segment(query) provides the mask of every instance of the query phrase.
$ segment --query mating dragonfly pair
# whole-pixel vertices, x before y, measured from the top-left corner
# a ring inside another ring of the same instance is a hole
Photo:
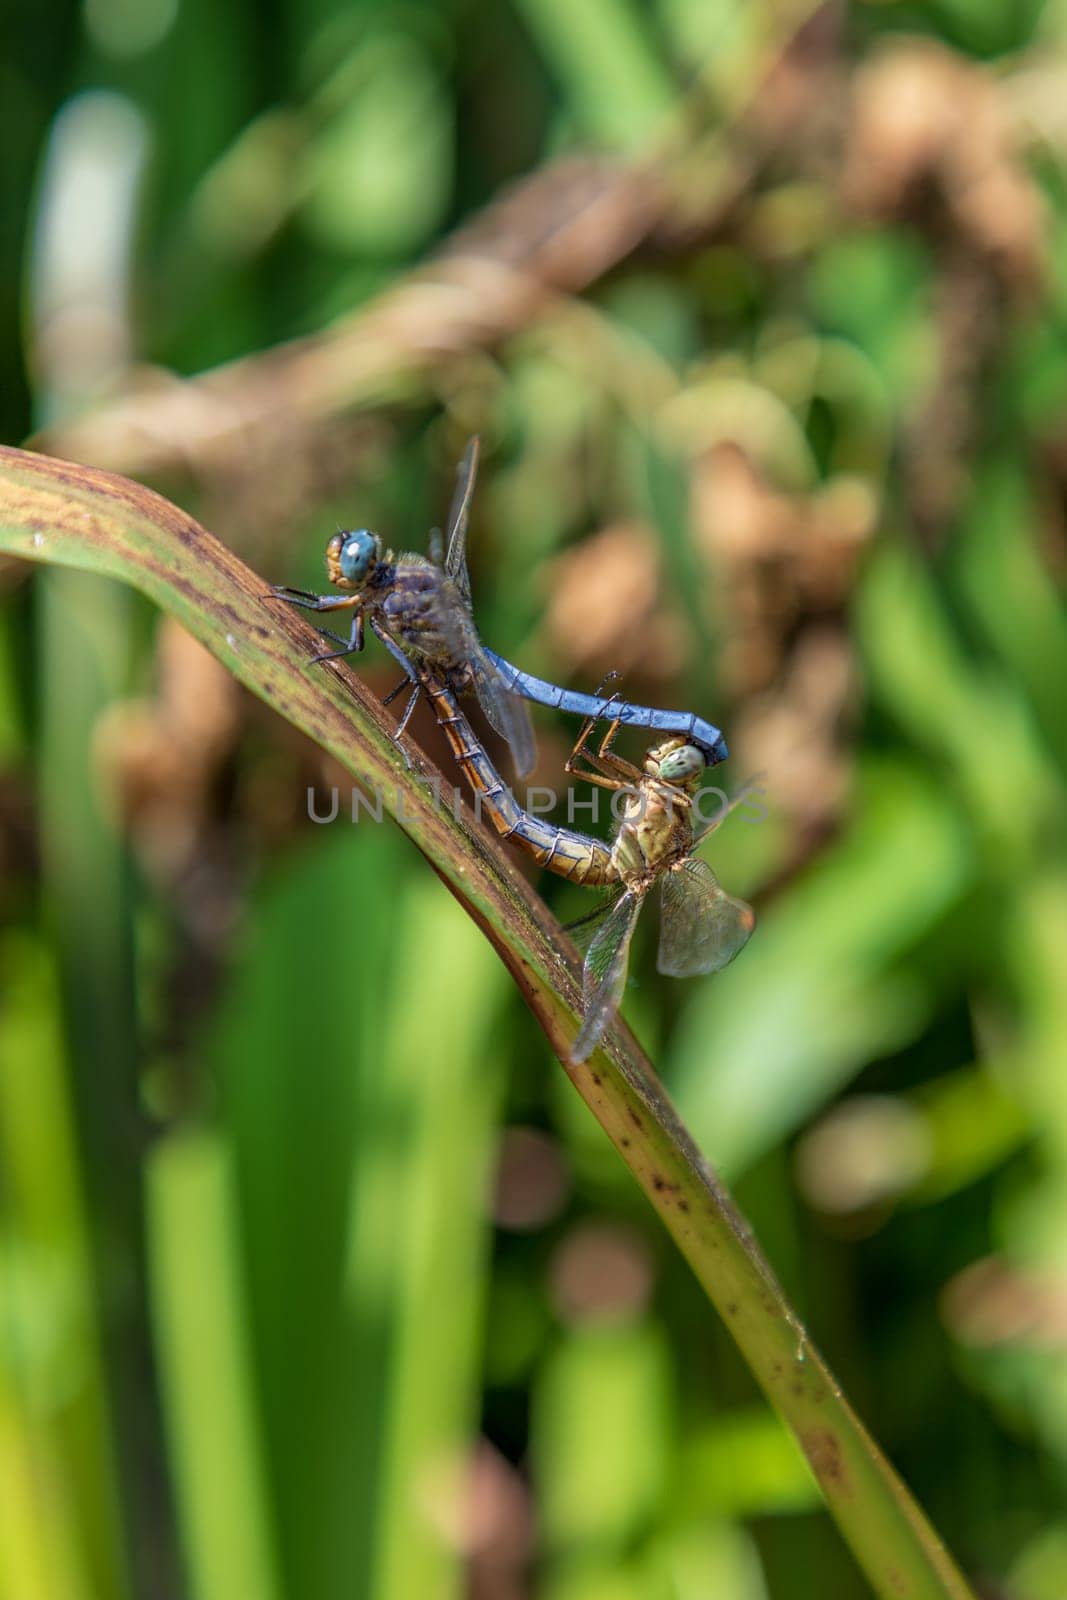
[[[590,886],[617,887],[618,892],[585,922],[590,933],[583,974],[584,1018],[571,1053],[577,1063],[589,1057],[617,1009],[626,980],[630,942],[642,903],[655,883],[661,884],[662,921],[658,968],[669,975],[688,976],[719,970],[739,952],[755,925],[751,908],[723,892],[706,863],[693,855],[704,833],[693,829],[692,803],[706,769],[727,758],[722,731],[697,716],[565,690],[512,666],[481,643],[475,628],[465,550],[470,508],[478,462],[478,440],[472,439],[461,464],[444,540],[433,530],[429,557],[383,550],[381,539],[367,529],[337,533],[325,550],[328,578],[341,594],[319,595],[278,585],[275,597],[317,613],[350,611],[352,619],[348,638],[322,630],[338,648],[313,656],[316,663],[362,651],[366,624],[392,654],[405,674],[390,700],[408,684],[410,695],[394,737],[400,742],[421,693],[426,693],[465,775],[497,830],[549,870]],[[628,793],[612,847],[594,838],[543,822],[518,807],[460,709],[456,697],[475,694],[492,727],[507,741],[519,776],[531,772],[536,748],[525,699],[583,716],[583,728],[565,770],[604,788]],[[622,724],[642,726],[670,735],[647,753],[643,771],[620,758],[611,747]],[[588,746],[598,720],[610,725],[595,753]]]

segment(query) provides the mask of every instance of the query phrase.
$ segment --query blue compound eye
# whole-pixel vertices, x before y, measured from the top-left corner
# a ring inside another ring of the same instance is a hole
[[[669,753],[660,761],[659,770],[660,777],[669,782],[680,782],[692,777],[704,770],[706,764],[703,755],[695,746],[686,744]]]
[[[365,579],[378,558],[379,541],[375,535],[367,530],[363,529],[350,533],[345,537],[340,549],[339,560],[341,572],[345,580],[351,583],[358,583]]]

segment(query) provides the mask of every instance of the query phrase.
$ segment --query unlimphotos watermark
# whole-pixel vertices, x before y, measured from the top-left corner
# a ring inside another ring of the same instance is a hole
[[[435,778],[415,780],[429,791],[434,809],[447,810],[457,821],[466,803],[480,820],[485,813],[500,812],[511,818],[523,812],[534,819],[547,818],[562,806],[566,827],[598,825],[606,810],[616,824],[624,819],[640,821],[653,798],[653,791],[634,785],[610,792],[594,787],[586,796],[569,786],[561,792],[549,786],[528,786],[522,806],[513,790],[502,785],[487,792],[468,792]],[[732,795],[716,785],[704,785],[688,797],[688,809],[702,832],[711,831],[730,812],[736,812],[738,820],[751,825],[764,822],[768,815],[763,773],[745,781]],[[367,791],[353,785],[344,813],[353,825],[365,820],[379,823],[389,816],[413,821],[408,790],[398,785],[392,792],[392,804],[386,804],[390,791],[376,786]],[[307,815],[317,825],[333,824],[342,816],[341,789],[331,787],[327,806],[312,786],[307,789]],[[673,813],[673,801],[661,790],[655,791],[657,805],[665,802],[668,816]]]

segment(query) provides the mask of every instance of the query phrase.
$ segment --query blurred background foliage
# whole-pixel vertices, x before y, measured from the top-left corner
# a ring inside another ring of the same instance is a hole
[[[729,731],[728,787],[761,779],[767,819],[737,816],[708,849],[718,873],[760,908],[758,935],[726,975],[685,985],[656,977],[650,928],[639,929],[628,1013],[705,1149],[726,1175],[843,1384],[986,1596],[1056,1600],[1067,1594],[1067,630],[1063,602],[1067,489],[1067,14],[1060,0],[444,2],[47,0],[9,21],[0,99],[7,192],[0,316],[2,437],[130,473],[178,498],[272,581],[320,585],[322,542],[337,524],[379,526],[397,546],[424,549],[468,433],[484,436],[471,554],[482,635],[519,664],[582,688],[618,668],[632,697],[696,708]],[[6,574],[0,626],[0,1593],[15,1600],[389,1600],[469,1594],[479,1600],[793,1600],[867,1593],[797,1456],[482,941],[403,839],[385,826],[313,825],[306,807],[341,777],[176,629],[126,592],[60,571]],[[541,712],[539,783],[558,784],[573,729]],[[395,675],[374,647],[355,668],[384,693]],[[586,908],[577,890],[544,883],[563,916]],[[444,765],[446,752],[425,716],[413,733]]]

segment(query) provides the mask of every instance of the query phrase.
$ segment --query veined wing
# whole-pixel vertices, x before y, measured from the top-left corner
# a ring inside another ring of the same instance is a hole
[[[589,947],[583,969],[583,1024],[571,1049],[571,1060],[576,1063],[583,1061],[592,1053],[619,1005],[625,984],[632,936],[644,895],[626,890],[602,922]]]
[[[465,555],[466,534],[479,460],[479,438],[475,436],[470,440],[457,472],[457,481],[450,509],[445,535],[445,572],[455,583],[468,606],[470,605],[470,584]]]
[[[525,777],[533,770],[537,750],[526,702],[512,694],[502,675],[480,645],[473,620],[469,577],[465,557],[466,533],[479,459],[479,436],[473,436],[469,442],[459,468],[445,536],[445,580],[441,595],[441,630],[449,642],[454,664],[469,664],[477,697],[491,726],[505,739],[511,750],[517,776]]]
[[[505,679],[481,645],[469,606],[455,581],[442,574],[436,587],[432,615],[433,630],[439,635],[445,654],[435,664],[445,677],[469,669],[473,688],[490,724],[510,745],[516,773],[522,778],[532,771],[537,754],[532,725],[525,702],[512,694]]]
[[[695,850],[703,840],[720,827],[732,811],[750,799],[753,792],[763,793],[762,788],[746,786],[739,793],[729,798],[720,790],[709,791],[721,795],[720,803],[714,811],[710,811],[694,824],[693,837],[693,849]]]
[[[602,927],[604,922],[616,904],[622,892],[621,887],[617,885],[605,893],[598,904],[585,914],[574,921],[564,924],[564,930],[570,937],[580,951],[585,955]]]
[[[662,921],[657,965],[660,972],[677,977],[694,976],[720,970],[735,957],[747,941],[755,925],[755,913],[747,904],[726,894],[705,861],[690,857],[662,875]]]
[[[467,655],[478,700],[490,724],[508,743],[517,775],[524,778],[532,771],[536,757],[536,746],[533,729],[526,702],[513,695],[495,666],[475,640],[467,640]]]

